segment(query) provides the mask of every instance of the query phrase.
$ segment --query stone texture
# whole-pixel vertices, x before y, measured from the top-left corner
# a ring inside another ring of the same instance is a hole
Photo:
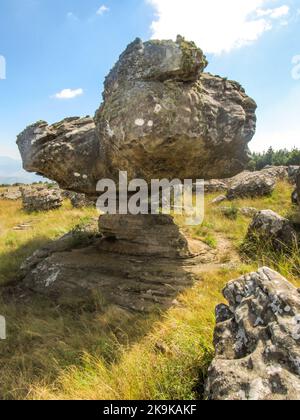
[[[10,187],[1,192],[0,193],[0,199],[3,200],[8,200],[15,201],[21,199],[22,195],[20,188],[21,187]]]
[[[130,255],[140,255],[159,256],[163,258],[187,258],[192,256],[192,252],[189,249],[187,240],[174,222],[172,217],[165,215],[118,215],[114,216],[108,215],[102,215],[99,220],[99,225],[100,231],[108,240],[105,244],[105,249],[111,252]]]
[[[199,241],[188,242],[182,235],[170,217],[152,216],[159,218],[154,222],[153,218],[135,216],[128,223],[135,225],[129,229],[127,225],[122,226],[122,220],[116,221],[114,216],[101,216],[100,221],[101,229],[106,236],[99,235],[97,220],[87,229],[72,232],[61,239],[53,242],[38,251],[23,264],[18,285],[20,294],[37,293],[47,297],[59,305],[66,305],[77,308],[87,304],[92,296],[97,296],[104,305],[115,305],[125,310],[137,312],[151,312],[159,308],[166,309],[172,305],[177,295],[193,284],[193,271],[198,264],[215,262],[217,258],[215,252]],[[191,252],[192,248],[197,249],[197,256]],[[159,238],[156,234],[159,227]],[[135,230],[136,238],[132,237]],[[138,224],[144,228],[139,229]]]
[[[276,184],[276,177],[268,172],[266,171],[251,172],[245,171],[233,178],[230,183],[230,186],[227,193],[227,198],[231,200],[248,197],[255,198],[253,197],[267,196],[271,194],[275,188]]]
[[[267,166],[261,171],[264,173],[275,178],[278,182],[280,180],[284,180],[288,179],[288,167],[284,166]]]
[[[31,189],[25,188],[21,190],[22,194],[22,198],[23,206],[24,210],[29,212],[40,211],[47,211],[56,209],[62,206],[63,201],[60,190],[55,188],[51,189],[47,188],[37,188]]]
[[[220,195],[213,200],[212,201],[211,203],[214,204],[219,204],[227,200],[227,196],[225,195]]]
[[[95,202],[91,200],[84,194],[75,193],[71,193],[69,196],[71,203],[74,208],[95,207]]]
[[[298,290],[284,278],[277,273],[268,268],[261,268],[258,272],[249,274],[229,283],[225,288],[223,293],[230,306],[221,305],[216,309],[217,321],[214,338],[216,354],[208,373],[206,388],[206,398],[214,400],[300,400],[300,295]]]
[[[292,248],[298,240],[298,235],[291,222],[270,210],[264,210],[256,213],[249,228],[246,239],[247,242],[255,244],[257,242],[268,244],[272,247],[277,250]]]
[[[205,193],[225,192],[226,192],[228,188],[228,180],[224,179],[225,180],[211,179],[213,180],[205,181],[204,185],[204,189]]]
[[[129,178],[142,178],[148,181],[154,178],[208,179],[232,176],[242,170],[248,161],[248,144],[254,135],[256,126],[255,103],[238,83],[203,72],[207,62],[201,50],[191,43],[178,36],[177,41],[150,41],[144,43],[138,39],[130,44],[108,76],[105,82],[104,101],[94,118],[71,118],[50,126],[43,122],[39,122],[29,127],[19,135],[17,141],[26,170],[37,172],[57,181],[62,188],[95,196],[97,180],[109,177],[117,180],[119,170],[128,170]]]

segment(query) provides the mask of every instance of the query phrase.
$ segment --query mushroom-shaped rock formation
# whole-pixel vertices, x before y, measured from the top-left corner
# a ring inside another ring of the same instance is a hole
[[[168,41],[151,41],[144,43],[138,39],[129,45],[105,81],[104,101],[94,118],[70,118],[50,126],[44,122],[39,122],[29,127],[19,135],[17,141],[26,170],[36,172],[58,182],[61,188],[84,194],[93,199],[96,195],[96,184],[105,177],[118,181],[120,171],[128,171],[128,181],[140,177],[149,183],[153,179],[187,179],[227,177],[234,175],[243,169],[248,159],[247,146],[255,131],[256,119],[255,115],[256,105],[238,83],[204,73],[207,62],[203,52],[193,43],[178,37],[176,42]],[[86,299],[86,290],[100,290],[106,299],[128,309],[146,310],[153,304],[170,304],[177,292],[190,283],[192,268],[196,264],[216,261],[216,254],[203,242],[186,239],[169,215],[102,215],[99,223],[102,236],[92,240],[87,248],[72,251],[72,244],[68,246],[66,255],[57,251],[64,240],[47,251],[43,250],[30,259],[24,272],[23,285],[40,293],[53,294],[58,300],[69,291]]]
[[[142,178],[149,182],[152,178],[185,179],[230,177],[243,169],[248,159],[248,143],[254,135],[256,126],[255,103],[238,83],[203,72],[207,64],[204,54],[195,44],[178,37],[176,41],[151,41],[143,43],[139,38],[129,45],[105,80],[104,100],[94,118],[70,118],[50,126],[42,121],[29,127],[19,135],[17,141],[26,170],[39,173],[58,182],[62,188],[90,195],[95,195],[97,181],[103,177],[117,180],[119,171],[127,171],[129,179]]]

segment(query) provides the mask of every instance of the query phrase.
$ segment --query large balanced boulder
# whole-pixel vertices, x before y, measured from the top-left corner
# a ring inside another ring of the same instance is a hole
[[[34,189],[26,188],[22,188],[22,196],[23,206],[24,210],[28,212],[43,211],[47,211],[57,209],[61,207],[63,203],[62,195],[59,189],[40,188]]]
[[[129,179],[142,178],[146,180],[168,178],[192,179],[229,177],[243,170],[248,160],[248,144],[254,135],[256,126],[255,103],[238,83],[203,72],[207,62],[203,52],[193,43],[178,37],[177,41],[150,41],[144,43],[139,39],[130,44],[106,79],[102,105],[96,113],[95,118],[71,118],[50,126],[44,122],[39,122],[29,127],[19,135],[17,141],[26,170],[37,172],[58,182],[62,188],[95,196],[98,179],[107,178],[118,180],[119,170],[128,171]]]
[[[229,283],[225,288],[223,293],[230,306],[222,305],[218,306],[216,310],[217,324],[214,337],[214,342],[216,354],[208,373],[206,392],[207,398],[214,400],[300,400],[300,292],[282,276],[268,268],[261,268],[258,272],[252,273]]]
[[[269,247],[275,250],[285,250],[292,249],[296,244],[298,240],[298,235],[291,222],[287,219],[270,210],[264,210],[256,213],[249,227],[246,239],[246,243],[251,245],[253,251],[256,246],[265,247]]]

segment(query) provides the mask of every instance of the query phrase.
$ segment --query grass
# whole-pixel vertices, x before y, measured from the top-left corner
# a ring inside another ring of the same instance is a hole
[[[6,316],[8,325],[8,339],[0,343],[0,398],[5,399],[151,399],[190,399],[201,398],[203,381],[209,364],[213,356],[212,337],[215,323],[214,310],[217,304],[223,302],[222,289],[227,282],[266,264],[278,270],[296,285],[300,287],[299,265],[299,252],[277,256],[263,252],[253,260],[248,259],[231,269],[220,268],[198,275],[194,286],[178,296],[176,304],[165,313],[156,313],[146,316],[130,314],[113,306],[104,307],[99,297],[95,296],[89,310],[81,308],[68,310],[57,307],[50,301],[36,297],[17,305],[12,301],[8,304],[1,304],[1,314]],[[95,215],[93,209],[73,210],[67,201],[62,209],[44,214],[24,214],[19,203],[0,202],[0,283],[5,284],[13,281],[23,260],[48,240],[54,239],[72,229],[78,231]],[[204,224],[200,227],[185,228],[193,238],[200,238],[213,248],[217,248],[223,237],[230,242],[234,252],[238,252],[248,229],[250,219],[238,213],[234,218],[227,217],[219,209],[225,204],[215,205],[210,204],[216,194],[206,196],[206,212]],[[288,183],[280,182],[272,196],[266,198],[237,200],[232,203],[232,208],[249,207],[274,210],[284,216],[293,212],[290,200],[292,188]],[[31,221],[32,230],[21,232],[11,230],[18,224]],[[230,253],[224,261],[230,263]]]

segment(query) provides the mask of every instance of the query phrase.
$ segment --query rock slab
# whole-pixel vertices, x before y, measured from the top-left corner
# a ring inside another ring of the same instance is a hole
[[[61,188],[96,196],[96,183],[102,178],[119,179],[119,171],[127,171],[129,179],[141,178],[149,182],[153,179],[205,179],[230,177],[243,170],[248,161],[248,144],[256,131],[256,104],[245,92],[239,83],[203,72],[207,64],[204,54],[195,44],[178,37],[176,41],[154,41],[142,42],[139,38],[129,45],[107,77],[103,96],[104,100],[94,118],[69,118],[52,125],[40,121],[28,127],[17,138],[25,170],[38,173],[58,182]]]

